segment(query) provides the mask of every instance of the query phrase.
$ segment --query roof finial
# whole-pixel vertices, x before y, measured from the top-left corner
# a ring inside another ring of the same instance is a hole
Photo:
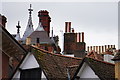
[[[21,32],[20,31],[20,27],[21,28],[19,24],[21,22],[19,21],[18,20],[18,25],[16,26],[17,28],[17,33]]]
[[[32,5],[30,3],[30,9],[28,9],[29,13],[30,17],[31,16],[33,9],[31,9]]]

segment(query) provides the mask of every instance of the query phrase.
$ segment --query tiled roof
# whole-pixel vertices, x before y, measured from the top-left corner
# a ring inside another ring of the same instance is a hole
[[[120,50],[118,50],[118,51],[112,60],[115,61],[120,61]]]
[[[101,80],[114,80],[115,76],[115,70],[114,69],[115,65],[111,63],[106,62],[95,59],[89,58],[85,57],[87,58],[84,58],[77,71],[75,74],[76,75],[80,69],[83,63],[86,62],[91,68],[95,73]],[[75,76],[74,77],[75,79]]]
[[[75,65],[79,65],[82,59],[80,58],[78,58],[70,57],[58,54],[51,53],[47,51],[40,49],[34,46],[32,50],[32,52],[35,56],[38,62],[49,79],[58,80],[62,79],[66,79],[67,80],[68,77],[67,72],[68,67]],[[69,72],[71,73],[69,73],[71,78],[72,78],[78,67],[79,66],[75,66],[77,67],[69,68]]]
[[[26,54],[27,52],[23,47],[20,43],[19,45],[19,42],[16,40],[15,39],[5,28],[0,25],[0,31],[1,33],[0,34],[2,38],[1,37],[2,42],[1,46],[2,44],[2,47],[0,47],[0,52],[2,52],[2,54],[6,54],[10,59],[11,57],[11,62],[9,62],[9,63],[13,69],[14,70],[9,73],[10,75],[11,77],[11,75],[15,70],[23,58]],[[7,63],[6,61],[5,65]],[[9,70],[10,72],[10,69]]]

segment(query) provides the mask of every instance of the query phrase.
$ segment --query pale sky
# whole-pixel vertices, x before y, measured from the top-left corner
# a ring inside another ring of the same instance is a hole
[[[60,45],[62,48],[63,39],[61,29],[64,33],[65,26],[65,22],[68,21],[72,22],[72,28],[76,29],[75,30],[75,32],[84,32],[85,34],[85,41],[87,46],[94,46],[99,45],[97,46],[106,45],[114,45],[118,46],[118,5],[117,0],[103,0],[107,2],[103,2],[99,0],[90,0],[89,2],[86,0],[83,3],[82,1],[84,0],[81,0],[81,2],[76,2],[72,0],[69,0],[72,2],[56,2],[53,0],[51,0],[51,2],[13,2],[8,2],[8,0],[3,1],[5,2],[2,1],[2,9],[1,13],[7,17],[7,30],[12,34],[16,34],[17,32],[16,26],[18,21],[20,21],[20,24],[22,28],[20,30],[21,34],[21,38],[27,25],[28,19],[28,12],[29,4],[32,4],[33,12],[32,11],[32,16],[33,26],[35,30],[38,25],[38,11],[43,10],[48,10],[51,18],[51,27],[53,27],[54,31],[54,35],[59,35],[60,41]]]

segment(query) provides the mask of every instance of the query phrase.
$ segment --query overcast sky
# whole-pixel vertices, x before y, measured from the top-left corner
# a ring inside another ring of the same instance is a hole
[[[16,26],[18,21],[20,21],[21,29],[20,28],[21,36],[21,38],[26,28],[28,20],[28,12],[29,4],[32,4],[33,11],[32,14],[33,26],[35,30],[38,25],[38,11],[43,10],[48,10],[51,18],[51,27],[53,27],[54,31],[54,35],[59,35],[60,39],[60,46],[62,47],[63,45],[61,44],[63,41],[62,35],[63,33],[59,31],[63,30],[64,33],[65,24],[66,21],[68,21],[72,22],[72,28],[76,29],[75,30],[75,32],[84,32],[85,34],[85,41],[88,47],[89,46],[94,46],[99,45],[97,46],[106,45],[114,45],[114,43],[117,47],[118,43],[118,3],[113,1],[109,2],[110,1],[104,2],[97,2],[93,1],[89,2],[85,1],[87,2],[2,2],[2,11],[1,13],[7,17],[7,27],[8,31],[12,34],[16,34],[17,32]]]

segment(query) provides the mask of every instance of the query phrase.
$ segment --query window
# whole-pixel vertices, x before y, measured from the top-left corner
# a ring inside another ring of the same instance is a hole
[[[39,39],[38,37],[36,43],[39,43]]]
[[[42,72],[40,68],[35,68],[33,69],[29,69],[21,70],[20,79],[21,80],[41,80],[41,74]]]

